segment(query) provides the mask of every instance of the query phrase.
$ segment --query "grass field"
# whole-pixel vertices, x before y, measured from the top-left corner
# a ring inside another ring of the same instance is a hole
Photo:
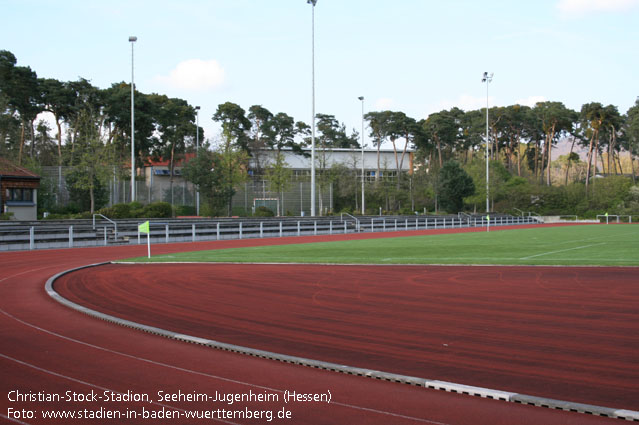
[[[556,227],[546,227],[484,232],[429,235],[378,239],[269,246],[201,251],[154,256],[150,260],[144,257],[127,260],[139,262],[233,262],[260,263],[324,263],[347,264],[469,264],[520,265],[572,265],[639,266],[639,225],[587,225]]]

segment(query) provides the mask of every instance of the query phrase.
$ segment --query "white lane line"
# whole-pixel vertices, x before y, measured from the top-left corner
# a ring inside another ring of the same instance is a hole
[[[104,391],[108,391],[120,395],[127,395],[120,392],[75,378],[34,365],[0,353],[0,357],[14,362],[19,364],[53,376],[59,377],[67,380]],[[175,407],[167,404],[151,401],[152,404],[183,412],[186,412],[187,410]],[[240,425],[236,423],[214,418],[210,418],[218,422],[234,425]]]
[[[0,417],[1,417],[13,422],[24,425],[31,425],[30,423],[24,422],[14,418],[11,418],[1,413],[0,412]]]
[[[54,267],[58,267],[56,266],[44,266],[46,267],[42,267],[28,270],[13,274],[0,279],[0,282],[4,282],[2,281],[18,276],[28,273],[29,273],[45,269]]]
[[[120,352],[65,336],[29,323],[16,317],[0,308],[0,312],[10,318],[24,325],[53,336],[72,342],[106,352],[157,366],[164,367],[178,371],[204,377],[231,383],[279,393],[286,392],[283,390],[223,377],[180,367]],[[431,420],[408,416],[396,413],[338,402],[332,401],[331,403],[339,406],[356,410],[374,413],[382,415],[410,420],[416,422],[434,425],[450,425],[450,424]],[[0,354],[3,358],[7,356]]]
[[[606,244],[605,242],[601,243],[582,246],[578,247],[561,250],[547,252],[530,256],[518,258],[521,260],[524,260],[547,255],[575,250],[589,248],[589,247],[598,246]]]

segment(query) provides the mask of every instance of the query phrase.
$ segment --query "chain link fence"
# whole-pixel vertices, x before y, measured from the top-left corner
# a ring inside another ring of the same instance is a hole
[[[285,215],[298,216],[310,215],[311,209],[311,184],[307,181],[298,181],[293,179],[282,192],[272,191],[268,180],[255,178],[238,186],[232,200],[233,215],[249,215],[254,213],[257,207],[263,206],[269,209],[276,215]],[[169,175],[150,173],[144,179],[136,181],[136,201],[146,204],[160,201],[169,203],[175,206],[183,205],[195,207],[196,197],[196,189],[193,184],[186,182],[181,176],[174,176],[172,183]],[[47,190],[52,190],[54,202],[58,207],[64,207],[72,203],[69,189],[66,182],[65,177],[70,167],[51,166],[42,168],[42,177],[48,180]],[[129,179],[122,179],[115,175],[106,184],[105,206],[130,202],[131,198],[131,183]],[[327,184],[323,186],[316,185],[316,199],[315,206],[316,214],[323,215],[333,210],[333,184]]]

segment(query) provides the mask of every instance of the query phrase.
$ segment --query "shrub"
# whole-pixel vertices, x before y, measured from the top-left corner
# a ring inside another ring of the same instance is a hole
[[[268,208],[264,206],[260,206],[256,208],[254,216],[258,217],[272,217],[275,215],[273,211]]]
[[[232,216],[245,217],[249,216],[248,215],[246,209],[242,207],[233,207],[231,213]]]
[[[178,216],[192,216],[196,215],[196,209],[194,206],[188,205],[179,205],[175,207],[175,215]]]
[[[103,214],[108,217],[118,219],[127,218],[131,218],[131,208],[129,204],[116,204],[111,207],[107,209],[111,215],[107,214]]]
[[[146,205],[142,212],[144,218],[170,218],[173,214],[173,210],[171,204],[166,202],[156,202]]]

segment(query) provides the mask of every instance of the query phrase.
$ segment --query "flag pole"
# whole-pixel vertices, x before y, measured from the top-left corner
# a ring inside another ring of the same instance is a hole
[[[148,256],[149,260],[151,258],[150,241],[150,232],[148,232],[147,235],[147,246]]]

